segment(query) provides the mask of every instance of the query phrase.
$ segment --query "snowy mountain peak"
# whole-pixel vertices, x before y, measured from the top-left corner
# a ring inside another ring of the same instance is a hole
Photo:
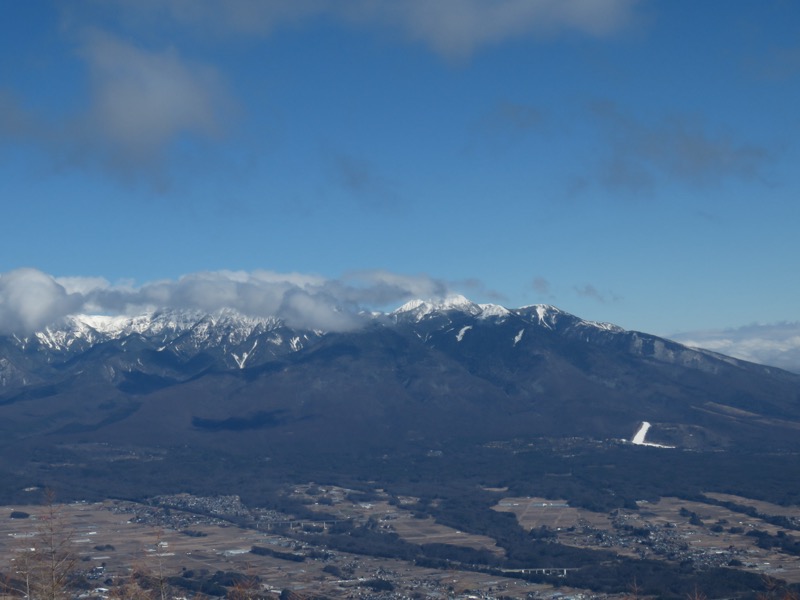
[[[482,310],[480,317],[485,318],[494,317],[503,318],[511,314],[511,311],[504,307],[500,305],[494,304],[479,304],[480,309]]]
[[[405,315],[414,317],[418,321],[432,314],[453,311],[461,312],[482,319],[494,317],[503,318],[511,314],[509,310],[499,305],[493,304],[478,304],[457,293],[438,300],[413,300],[403,305],[390,313],[393,316]]]
[[[537,320],[539,325],[549,329],[554,329],[560,321],[565,321],[569,322],[571,327],[589,328],[612,332],[624,332],[624,329],[616,325],[603,322],[598,322],[581,319],[552,305],[542,304],[537,304],[519,308],[515,312],[532,316]]]
[[[399,307],[390,313],[393,315],[411,312],[427,304],[425,301],[420,299],[416,299],[408,302]]]
[[[569,314],[553,306],[545,304],[536,304],[521,307],[515,311],[519,314],[528,314],[533,316],[537,320],[539,325],[552,330],[561,316]]]
[[[232,309],[224,309],[213,313],[191,310],[169,310],[146,313],[132,316],[85,315],[81,314],[65,317],[60,323],[49,326],[33,335],[41,345],[51,351],[61,352],[87,345],[123,339],[133,334],[151,339],[160,339],[164,343],[177,343],[179,337],[198,345],[221,344],[240,344],[256,333],[269,332],[281,326],[283,322],[273,317],[258,317],[246,316]]]
[[[448,296],[442,299],[434,300],[413,300],[403,305],[390,313],[393,316],[407,315],[413,317],[418,321],[432,314],[450,311],[457,311],[477,316],[484,312],[481,306],[471,301],[462,295],[457,294]]]
[[[470,308],[476,306],[474,303],[461,294],[454,294],[446,297],[436,305],[436,309],[443,310]]]

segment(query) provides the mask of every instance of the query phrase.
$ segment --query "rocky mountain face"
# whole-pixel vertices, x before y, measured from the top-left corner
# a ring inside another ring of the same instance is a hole
[[[686,449],[749,447],[795,448],[800,431],[800,376],[681,345],[662,338],[584,320],[547,305],[508,309],[495,305],[478,305],[460,296],[440,303],[413,301],[390,313],[362,315],[363,327],[344,333],[296,330],[273,318],[251,318],[229,311],[211,315],[192,312],[162,312],[134,317],[76,316],[32,335],[0,337],[0,437],[7,448],[18,443],[61,443],[190,444],[209,448],[238,446],[248,452],[275,452],[279,448],[322,449],[341,446],[371,452],[412,445],[434,448],[450,439],[468,439],[478,443],[535,436],[630,440],[644,420],[652,424],[647,440]]]

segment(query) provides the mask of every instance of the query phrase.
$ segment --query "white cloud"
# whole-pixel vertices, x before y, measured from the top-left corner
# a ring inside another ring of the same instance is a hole
[[[516,37],[550,35],[566,31],[576,31],[595,36],[609,35],[628,25],[633,18],[633,9],[639,0],[377,0],[350,0],[343,2],[316,0],[259,0],[169,0],[165,2],[120,0],[117,4],[133,20],[145,13],[154,18],[168,18],[203,33],[259,35],[269,34],[279,26],[322,16],[335,18],[357,26],[369,28],[380,27],[395,29],[413,40],[422,42],[449,59],[466,57],[483,47]]]
[[[357,8],[349,10],[350,16],[387,23],[403,29],[411,37],[422,41],[446,57],[459,58],[470,55],[480,47],[498,43],[507,39],[534,35],[553,34],[567,29],[597,36],[607,35],[626,25],[631,17],[632,0],[575,0],[568,2],[561,0],[503,0],[488,2],[481,0],[406,0],[394,2],[356,2]]]
[[[107,279],[100,277],[55,277],[54,281],[65,289],[68,294],[76,293],[79,294],[86,294],[93,291],[108,288],[111,284]]]
[[[225,114],[229,114],[232,104],[221,78],[213,67],[183,59],[171,46],[159,51],[143,49],[99,30],[84,30],[78,54],[88,65],[90,85],[87,105],[54,119],[25,106],[24,100],[9,91],[0,89],[0,137],[40,147],[60,166],[99,167],[125,180],[145,179],[159,188],[169,184],[169,161],[183,136],[212,139],[222,135],[226,129]]]
[[[372,306],[381,307],[387,307],[394,303],[414,299],[445,298],[450,292],[450,285],[440,280],[423,275],[412,275],[398,274],[383,270],[355,271],[345,274],[341,281],[343,288],[340,293],[344,294],[353,302],[363,302]]]
[[[753,325],[732,329],[703,331],[682,333],[671,336],[674,340],[686,345],[703,348],[741,359],[777,367],[800,373],[800,322],[763,325]]]
[[[97,152],[102,147],[109,152],[107,159],[114,168],[125,170],[149,168],[162,162],[171,144],[184,134],[214,137],[223,131],[221,112],[226,100],[224,88],[215,70],[207,66],[186,61],[171,47],[157,53],[142,49],[102,32],[94,31],[87,34],[81,53],[89,65],[91,74],[92,104],[83,121],[83,132],[91,149]]]
[[[277,312],[289,326],[338,331],[344,331],[356,328],[359,324],[359,319],[357,315],[342,308],[337,304],[337,299],[325,293],[308,291],[296,288],[291,288],[284,293],[281,305]]]
[[[40,328],[65,315],[80,309],[82,305],[82,298],[80,294],[70,293],[52,277],[37,270],[28,268],[22,268],[0,275],[0,331],[12,331],[19,330],[28,331]]]
[[[0,332],[28,332],[39,329],[68,315],[77,313],[134,314],[161,309],[191,309],[208,312],[231,308],[248,315],[280,317],[292,326],[333,331],[349,330],[360,325],[360,311],[395,307],[412,298],[441,298],[451,293],[447,283],[422,275],[410,276],[381,271],[361,271],[336,279],[297,273],[282,274],[264,270],[250,272],[236,271],[202,272],[189,274],[174,280],[158,280],[135,286],[128,283],[112,284],[103,278],[89,277],[54,277],[34,269],[21,269],[0,275]]]

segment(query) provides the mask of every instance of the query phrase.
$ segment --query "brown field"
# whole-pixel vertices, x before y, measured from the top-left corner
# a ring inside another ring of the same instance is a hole
[[[773,516],[783,516],[800,519],[800,507],[796,506],[782,506],[763,501],[755,500],[730,494],[716,493],[705,493],[706,496],[720,501],[731,502],[744,506],[752,506],[761,514]]]
[[[390,521],[391,528],[407,541],[416,544],[434,543],[449,544],[477,549],[485,549],[499,555],[504,555],[504,550],[496,545],[494,539],[484,536],[473,534],[468,534],[437,523],[432,518],[422,519],[416,519],[404,510],[404,514],[400,514],[397,519]]]
[[[496,546],[495,540],[486,536],[466,533],[437,523],[431,518],[420,519],[414,518],[413,514],[402,506],[418,502],[417,498],[401,498],[400,506],[392,506],[386,498],[362,503],[350,503],[342,500],[351,490],[329,486],[324,489],[323,497],[328,497],[335,501],[334,507],[318,504],[308,506],[314,511],[332,513],[338,517],[364,522],[371,518],[376,519],[384,530],[396,532],[405,541],[417,544],[434,543],[449,544],[476,549],[485,549],[502,556],[505,550]],[[299,486],[295,491],[296,496],[305,495],[306,486]]]
[[[369,588],[358,587],[361,581],[378,577],[391,578],[399,588],[433,597],[451,587],[456,591],[500,591],[507,596],[524,598],[529,593],[553,588],[517,580],[461,570],[443,571],[418,567],[408,562],[336,552],[327,560],[308,559],[301,563],[249,553],[253,545],[266,546],[281,552],[303,553],[307,549],[301,542],[275,534],[219,524],[193,524],[190,529],[205,533],[207,537],[190,537],[170,529],[161,529],[144,524],[130,522],[131,513],[114,512],[120,509],[146,509],[141,505],[117,500],[99,503],[79,503],[56,506],[66,529],[69,533],[79,559],[78,568],[87,571],[104,564],[106,571],[95,584],[102,588],[107,577],[117,581],[130,575],[133,569],[178,576],[183,570],[234,571],[260,576],[267,590],[277,594],[283,589],[322,594],[332,598],[352,596],[356,587],[363,597],[369,597]],[[0,572],[12,572],[15,550],[35,546],[35,531],[44,506],[0,506]],[[441,526],[429,529],[437,541],[457,541],[467,544],[483,543],[489,539],[465,535]],[[420,538],[430,523],[408,516],[408,521],[421,521],[401,528],[408,536]],[[385,509],[407,514],[387,504],[346,510],[377,517]],[[335,565],[348,574],[342,581],[322,570],[327,565]],[[14,509],[31,514],[29,519],[12,519],[8,517]],[[113,550],[96,550],[105,545],[114,546]]]
[[[538,498],[504,498],[494,509],[514,513],[522,527],[529,529],[544,526],[557,531],[558,541],[565,544],[581,547],[610,549],[622,555],[665,559],[664,554],[656,553],[656,544],[649,546],[633,535],[624,533],[623,527],[651,529],[665,538],[663,545],[667,550],[685,543],[685,548],[674,560],[690,557],[696,561],[700,560],[733,559],[741,561],[744,569],[777,577],[793,583],[800,582],[800,557],[758,547],[755,537],[745,535],[754,528],[774,535],[782,529],[762,520],[731,511],[723,507],[673,498],[662,498],[658,503],[641,503],[638,511],[619,510],[610,515],[567,506],[565,502]],[[797,508],[785,512],[781,507],[730,495],[731,500],[741,504],[755,506],[765,514],[790,516],[796,513]],[[703,525],[690,524],[689,517],[681,515],[681,508],[697,514]],[[743,528],[743,533],[730,533],[730,527]],[[723,530],[716,533],[709,528],[719,524]],[[604,534],[598,539],[597,531]]]
[[[107,575],[113,577],[127,576],[132,568],[154,571],[162,567],[166,573],[177,574],[183,569],[232,570],[231,564],[259,563],[259,573],[280,569],[299,577],[305,563],[295,563],[248,554],[252,545],[290,544],[292,540],[276,538],[267,534],[230,526],[196,524],[191,529],[205,533],[208,537],[190,537],[169,529],[160,529],[149,525],[129,522],[131,514],[113,512],[114,508],[133,503],[109,501],[103,503],[59,505],[58,509],[64,520],[66,528],[71,531],[76,552],[87,569],[105,562]],[[40,506],[22,506],[13,508],[32,514],[30,519],[0,519],[0,548],[3,556],[13,556],[13,549],[22,545],[35,545],[35,537],[26,537],[36,528],[37,518],[44,509]],[[114,546],[114,551],[94,549],[106,545]]]
[[[528,530],[544,526],[557,530],[564,530],[571,527],[581,527],[587,524],[600,529],[610,527],[609,515],[571,507],[563,500],[553,500],[542,498],[504,498],[495,506],[494,510],[514,513],[522,527]]]
[[[287,553],[307,554],[312,548],[297,540],[274,532],[237,527],[225,521],[209,519],[172,509],[172,515],[193,523],[187,527],[206,536],[193,538],[171,529],[131,521],[134,514],[152,513],[154,508],[131,502],[109,501],[98,503],[77,503],[57,506],[84,571],[104,564],[106,571],[95,583],[100,588],[108,578],[117,581],[130,575],[133,569],[177,575],[184,570],[235,571],[257,575],[274,594],[285,588],[338,598],[369,595],[359,582],[377,577],[392,579],[400,590],[432,597],[454,591],[470,590],[521,598],[532,592],[544,595],[553,591],[551,587],[461,570],[445,571],[418,567],[408,562],[335,552],[327,558],[295,562],[248,552],[254,544]],[[747,532],[755,528],[776,535],[780,528],[758,519],[705,503],[666,497],[655,503],[640,502],[639,510],[602,514],[568,506],[566,502],[537,498],[503,498],[494,509],[513,513],[526,530],[545,526],[555,531],[559,542],[579,547],[602,548],[624,555],[678,561],[688,557],[695,561],[736,559],[744,565],[740,568],[800,583],[800,558],[760,548]],[[306,497],[308,508],[360,523],[372,520],[381,530],[394,532],[411,543],[445,543],[502,553],[491,538],[469,534],[435,523],[431,518],[417,519],[409,508],[417,499],[403,498],[393,505],[380,493],[370,502],[353,502],[347,498],[350,491],[339,488],[314,489],[314,495],[299,487],[294,494]],[[35,546],[37,524],[46,508],[38,506],[0,507],[0,572],[12,572],[15,550]],[[765,514],[795,516],[799,511],[737,497],[714,494],[716,498],[754,507]],[[342,580],[322,570],[330,564],[344,572]],[[32,514],[29,519],[10,519],[13,509]],[[701,522],[692,524],[685,510],[696,514]],[[662,540],[667,552],[680,548],[674,556],[658,549]],[[651,532],[648,537],[631,533],[644,528]],[[730,533],[730,527],[742,528],[742,533]]]

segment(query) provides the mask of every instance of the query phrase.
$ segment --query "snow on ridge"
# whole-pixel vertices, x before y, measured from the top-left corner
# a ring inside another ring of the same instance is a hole
[[[478,304],[459,294],[454,294],[441,299],[432,299],[426,300],[416,299],[408,302],[388,314],[392,316],[407,315],[414,315],[418,321],[434,312],[459,311],[483,319],[493,317],[506,317],[512,312],[498,304]]]
[[[582,319],[564,311],[554,306],[546,304],[536,304],[520,307],[517,311],[533,312],[538,320],[539,324],[549,329],[553,329],[558,319],[562,317],[575,318],[574,325],[580,327],[589,327],[611,332],[624,332],[625,329],[614,324],[605,322],[600,322]]]
[[[413,311],[426,304],[425,300],[418,299],[407,302],[391,312],[392,315],[409,312]]]
[[[196,343],[204,345],[225,343],[240,344],[255,333],[271,331],[282,325],[282,321],[274,317],[258,317],[246,316],[232,309],[223,309],[210,313],[194,310],[167,310],[148,312],[135,315],[105,315],[77,314],[64,317],[61,321],[32,334],[42,346],[52,351],[67,351],[77,342],[91,345],[125,338],[130,335],[141,335],[147,337],[160,337],[162,345],[169,344],[185,334]]]
[[[478,306],[481,310],[480,318],[483,319],[491,317],[507,317],[512,312],[500,305],[494,304],[478,304]]]
[[[607,331],[614,332],[625,332],[624,328],[618,326],[612,323],[581,320],[581,324],[587,326]]]
[[[68,318],[76,328],[81,328],[81,326],[88,327],[97,332],[107,333],[116,331],[125,327],[129,321],[129,317],[121,316],[95,315],[75,315]]]
[[[431,299],[427,300],[417,299],[408,302],[388,314],[397,317],[402,315],[411,316],[419,321],[434,313],[456,310],[481,319],[496,318],[502,319],[510,315],[515,314],[531,317],[538,321],[539,325],[552,330],[561,318],[570,318],[572,323],[579,327],[587,327],[612,332],[625,332],[623,328],[610,323],[585,320],[570,314],[554,306],[546,304],[534,304],[510,310],[500,305],[488,303],[484,304],[474,303],[462,295],[458,294],[441,299]]]
[[[292,340],[292,336],[283,336],[278,333],[286,326],[278,317],[261,317],[242,314],[234,309],[227,308],[211,312],[197,310],[166,309],[134,315],[111,316],[107,315],[78,314],[66,317],[60,323],[46,327],[32,336],[44,347],[58,352],[124,338],[130,335],[139,335],[149,338],[158,338],[159,348],[178,344],[182,347],[219,345],[227,347],[226,353],[238,348],[239,360],[245,360],[241,354],[244,350],[242,344],[252,345],[252,336],[272,333],[267,341],[271,344],[280,345],[286,344],[296,350],[303,345],[302,339]],[[557,325],[567,325],[580,331],[585,328],[614,332],[625,331],[615,325],[582,320],[551,305],[540,304],[514,309],[491,303],[475,303],[459,293],[442,298],[411,300],[389,313],[370,313],[374,319],[379,320],[389,317],[417,323],[437,315],[451,320],[454,314],[499,323],[511,316],[521,316],[524,320],[548,329],[555,329]],[[319,337],[326,334],[320,330],[314,330],[313,335]],[[518,344],[522,336],[514,337],[514,345]],[[459,334],[459,341],[464,338],[465,331]]]
[[[254,328],[260,326],[270,328],[280,324],[280,320],[274,317],[253,317],[242,314],[232,309],[223,309],[210,313],[193,310],[156,311],[130,316],[87,315],[83,314],[69,316],[65,319],[67,327],[73,335],[80,336],[93,332],[114,338],[133,333],[159,334],[165,330],[181,331],[194,329],[199,331],[220,326]]]
[[[413,300],[396,309],[390,313],[391,316],[412,315],[418,321],[433,313],[455,310],[478,316],[481,312],[480,306],[472,302],[462,295],[452,295],[443,299],[435,300]]]
[[[557,318],[563,315],[569,314],[553,306],[545,304],[525,305],[512,311],[525,317],[535,317],[539,324],[548,329],[553,329],[556,323]]]
[[[546,304],[533,304],[529,305],[525,305],[518,308],[517,310],[524,311],[533,309],[538,311],[541,310],[549,313],[550,312],[562,314],[564,311],[552,305]]]
[[[454,294],[447,297],[435,304],[435,308],[442,310],[465,308],[471,308],[477,305],[461,294]]]
[[[479,306],[474,303],[462,295],[458,294],[453,294],[440,299],[431,299],[427,300],[417,299],[409,301],[393,311],[389,314],[397,314],[418,311],[423,311],[427,313],[438,310],[469,309]]]
[[[202,320],[205,315],[198,311],[160,311],[158,312],[149,312],[131,316],[123,315],[118,316],[77,314],[66,318],[66,324],[69,332],[78,337],[82,337],[91,332],[97,333],[107,339],[113,339],[132,334],[158,334],[167,329],[179,331],[189,329]]]

